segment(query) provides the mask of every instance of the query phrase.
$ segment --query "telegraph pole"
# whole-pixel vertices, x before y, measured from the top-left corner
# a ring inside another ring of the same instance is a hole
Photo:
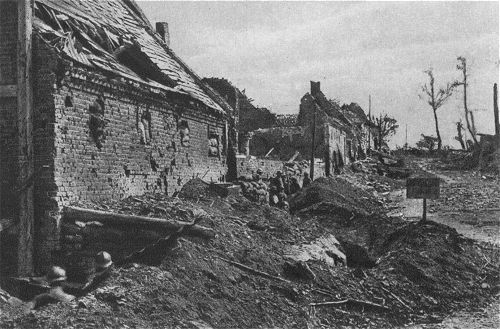
[[[408,126],[406,123],[405,128],[405,150],[407,150],[408,146]]]
[[[368,114],[369,121],[368,138],[368,151],[372,150],[371,149],[371,95],[369,95],[369,116]]]
[[[497,147],[500,147],[500,124],[499,119],[498,100],[498,90],[497,83],[495,83],[493,87],[493,97],[494,111],[495,129],[495,133],[497,141]]]

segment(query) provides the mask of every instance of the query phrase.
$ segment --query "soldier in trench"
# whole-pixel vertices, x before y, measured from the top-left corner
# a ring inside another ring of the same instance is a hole
[[[50,285],[50,289],[48,292],[40,294],[34,297],[30,304],[31,308],[36,309],[42,306],[48,305],[48,304],[61,302],[65,303],[69,303],[75,300],[75,296],[68,294],[64,292],[63,286],[67,279],[66,275],[66,271],[62,268],[58,266],[52,266],[49,270],[46,276],[47,281]]]
[[[281,171],[277,171],[275,177],[271,178],[270,183],[270,204],[274,206],[278,206],[282,200],[284,192],[284,185],[282,177]],[[285,197],[286,199],[286,194]]]
[[[97,288],[97,286],[103,282],[110,277],[113,269],[113,264],[111,256],[108,252],[104,251],[100,251],[95,257],[95,273],[90,281],[81,288],[78,295],[83,295]]]

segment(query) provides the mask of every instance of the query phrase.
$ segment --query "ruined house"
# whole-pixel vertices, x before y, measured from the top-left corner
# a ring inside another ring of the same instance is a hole
[[[320,88],[320,83],[311,81],[311,89],[310,93],[306,93],[301,99],[300,108],[297,120],[297,125],[310,127],[315,126],[315,151],[316,156],[324,158],[328,175],[335,168],[341,167],[352,159],[352,142],[354,137],[354,133],[349,121],[342,113],[338,104],[329,100],[323,93]]]
[[[301,99],[299,113],[279,120],[282,124],[280,126],[267,129],[260,129],[253,132],[253,137],[250,144],[251,154],[261,158],[273,149],[269,156],[286,162],[295,155],[295,160],[303,160],[310,159],[312,154],[319,159],[323,159],[328,175],[335,167],[339,167],[350,161],[352,156],[351,145],[354,138],[354,133],[350,121],[346,118],[337,104],[327,99],[320,89],[320,82],[311,82],[311,92],[306,93]],[[312,152],[312,144],[314,135],[314,152]],[[293,120],[294,124],[290,125]]]
[[[266,108],[258,107],[252,104],[252,100],[247,97],[244,90],[242,91],[236,87],[229,81],[223,78],[204,78],[203,81],[205,82],[223,97],[235,111],[236,128],[238,132],[239,153],[248,155],[249,151],[249,142],[251,138],[251,132],[258,129],[262,129],[274,127],[277,123],[277,119],[276,115]]]
[[[19,241],[17,260],[18,274],[32,273],[34,263],[38,269],[51,264],[52,252],[58,248],[60,219],[63,207],[71,203],[113,199],[149,192],[174,193],[190,178],[199,177],[209,181],[223,181],[227,175],[228,125],[227,114],[232,108],[204,83],[169,47],[168,24],[158,22],[156,32],[133,0],[100,1],[96,0],[35,0],[31,7],[22,8],[25,14],[18,21],[18,1],[0,1],[1,26],[0,34],[0,101],[1,143],[1,207],[2,217],[18,217],[26,208],[18,205],[18,191],[33,191],[33,220],[21,219],[21,233],[26,235],[25,242]],[[20,119],[23,115],[16,84],[25,77],[18,75],[20,64],[30,66],[25,70],[30,77],[23,92],[33,93],[32,113]],[[20,176],[19,152],[32,150],[32,174],[23,181]],[[18,24],[25,27],[27,44],[33,47],[26,52],[27,61],[16,52]],[[18,131],[23,125],[28,127],[26,148],[19,144]]]
[[[369,120],[367,116],[363,110],[358,104],[354,103],[350,103],[349,105],[345,104],[341,106],[341,111],[348,121],[354,134],[354,139],[352,147],[353,159],[364,158],[371,146],[369,140],[371,136],[375,136],[377,132],[376,128],[373,123]]]
[[[264,157],[284,161],[292,159],[300,161],[310,159],[313,154],[316,159],[321,159],[324,167],[324,173],[328,175],[339,171],[342,166],[365,156],[369,146],[368,139],[369,121],[361,107],[354,103],[341,106],[326,97],[320,88],[320,82],[311,82],[311,91],[307,93],[301,98],[299,113],[295,115],[278,116],[276,127],[256,130],[252,132],[252,138],[250,142],[250,154],[257,157]],[[312,151],[313,141],[314,135],[314,151]]]

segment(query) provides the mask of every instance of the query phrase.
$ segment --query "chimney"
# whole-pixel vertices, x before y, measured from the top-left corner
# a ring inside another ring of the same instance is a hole
[[[320,92],[320,82],[318,81],[319,82],[310,81],[311,87],[311,95],[314,96]]]
[[[170,48],[170,36],[169,32],[168,23],[166,22],[156,22],[156,32],[160,35],[162,39],[169,48]]]

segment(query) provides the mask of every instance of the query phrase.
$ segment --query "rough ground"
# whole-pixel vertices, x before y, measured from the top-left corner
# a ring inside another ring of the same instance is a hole
[[[351,173],[342,178],[322,179],[289,203],[296,214],[292,216],[285,211],[252,203],[241,197],[222,199],[201,193],[197,199],[180,199],[151,196],[125,200],[117,204],[93,205],[97,208],[149,215],[164,216],[163,209],[203,209],[208,215],[201,224],[217,230],[217,237],[211,241],[189,238],[181,241],[182,247],[169,254],[160,267],[151,267],[138,264],[116,269],[114,276],[98,289],[71,305],[54,305],[26,314],[10,315],[1,305],[0,328],[157,328],[388,328],[419,323],[439,322],[448,315],[462,310],[478,310],[487,305],[498,290],[499,252],[494,246],[478,243],[460,234],[454,229],[436,222],[421,225],[409,216],[388,217],[385,212],[404,213],[397,200],[391,200],[390,191],[403,187],[405,182],[369,174]],[[332,266],[317,260],[308,261],[309,267],[315,278],[305,276],[286,276],[283,271],[287,252],[292,246],[310,243],[331,233],[340,241],[348,259],[356,259],[356,267]],[[472,197],[464,191],[460,200],[453,189],[463,187],[445,183],[442,198],[431,204],[436,221],[441,221],[440,214],[459,205],[475,204],[465,202]],[[309,306],[311,302],[335,301],[349,298],[374,303],[388,309],[352,304],[337,306]],[[483,195],[481,200],[490,207],[490,193],[481,194],[487,185],[497,197],[498,192],[488,180],[470,177],[476,184],[474,195]],[[236,267],[226,260],[240,263],[275,277],[265,277]],[[189,214],[181,213],[174,216],[189,222]],[[479,207],[472,214],[483,213]]]

